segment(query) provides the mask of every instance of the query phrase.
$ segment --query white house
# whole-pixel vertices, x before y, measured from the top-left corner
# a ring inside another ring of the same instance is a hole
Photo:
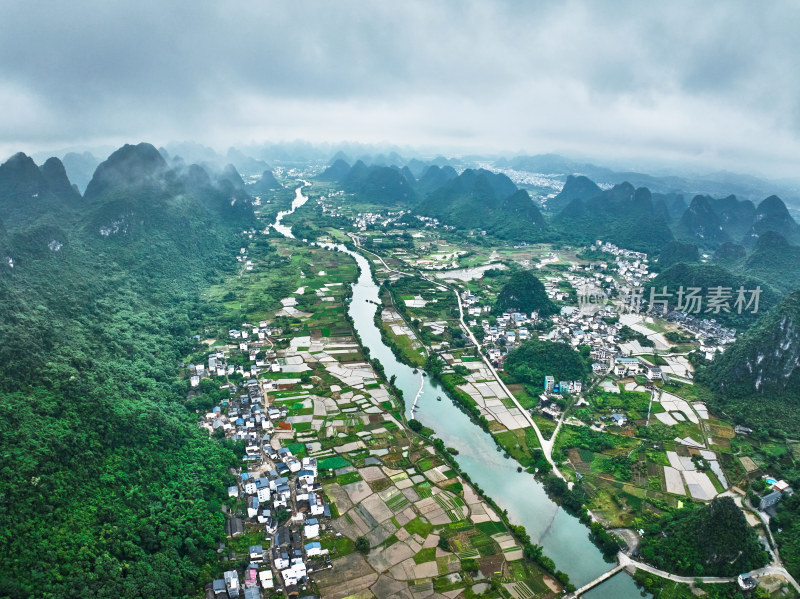
[[[254,545],[249,547],[249,556],[251,561],[256,562],[261,562],[263,559],[264,553],[262,545]]]
[[[324,511],[324,504],[320,495],[312,493],[313,494],[309,494],[310,513],[315,516],[319,515],[323,515]]]
[[[298,477],[298,482],[303,485],[309,486],[313,485],[315,478],[315,474],[312,470],[299,470]]]
[[[274,588],[274,583],[273,574],[271,570],[264,570],[260,571],[258,575],[262,588],[266,589],[270,589]]]
[[[310,457],[304,457],[302,460],[302,466],[303,470],[308,470],[312,471],[314,476],[316,477],[318,472],[317,467],[317,462],[316,458]]]
[[[311,518],[306,520],[303,527],[303,536],[307,539],[315,538],[319,536],[319,524],[317,518]]]

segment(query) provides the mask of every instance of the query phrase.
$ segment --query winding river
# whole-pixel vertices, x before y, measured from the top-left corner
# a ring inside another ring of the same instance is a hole
[[[370,262],[362,255],[337,244],[337,249],[353,257],[360,268],[360,275],[353,287],[353,298],[348,310],[364,345],[369,348],[371,357],[379,359],[388,377],[396,375],[396,383],[406,399],[406,416],[410,418],[412,402],[415,407],[413,416],[433,429],[447,446],[457,449],[459,466],[499,505],[507,510],[510,520],[525,527],[533,542],[543,546],[545,554],[554,560],[558,568],[567,573],[575,586],[580,587],[614,567],[604,561],[599,550],[590,541],[587,528],[562,510],[547,497],[542,485],[529,474],[517,472],[518,462],[503,457],[491,436],[476,425],[450,401],[437,401],[437,396],[445,396],[445,391],[429,378],[414,373],[412,368],[398,361],[383,341],[373,319],[379,298],[378,287],[372,279]],[[616,599],[631,599],[644,596],[629,576],[616,575],[583,595],[590,599],[612,597]],[[291,230],[280,222],[284,216],[292,212],[307,200],[299,187],[290,211],[280,213],[274,227],[282,233],[292,238]],[[333,245],[322,245],[331,249]]]

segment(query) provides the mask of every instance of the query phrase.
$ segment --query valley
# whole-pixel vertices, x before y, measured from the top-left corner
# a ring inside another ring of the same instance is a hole
[[[498,597],[524,599],[577,592],[588,597],[652,594],[734,596],[746,571],[766,596],[795,597],[799,562],[792,536],[798,521],[792,486],[799,443],[790,434],[798,413],[781,395],[793,392],[796,292],[753,275],[746,265],[721,267],[687,242],[666,241],[657,259],[626,233],[641,217],[619,209],[607,239],[564,238],[553,215],[497,173],[429,168],[419,179],[406,172],[404,183],[380,167],[357,166],[337,173],[309,165],[279,170],[262,186],[259,175],[240,176],[233,165],[213,172],[164,158],[150,145],[126,146],[98,167],[80,208],[63,182],[37,182],[63,204],[57,230],[49,213],[15,212],[6,232],[5,301],[23,301],[22,286],[44,290],[48,270],[84,272],[94,260],[108,265],[68,292],[74,301],[82,284],[101,286],[126,280],[139,308],[162,322],[130,347],[134,366],[121,366],[120,342],[142,325],[123,310],[92,352],[110,363],[75,369],[88,382],[102,372],[129,372],[117,385],[138,381],[131,391],[105,387],[114,398],[149,387],[181,424],[177,439],[193,438],[195,454],[163,470],[165,485],[185,481],[173,468],[192,470],[204,498],[193,505],[207,515],[202,530],[187,522],[156,544],[130,539],[151,555],[180,555],[187,567],[180,574],[160,561],[174,594],[348,598]],[[41,412],[22,402],[27,396],[78,397],[57,376],[37,389],[14,374],[4,397],[24,424],[18,437],[30,445]],[[73,356],[93,320],[67,321],[69,307],[46,295],[44,300],[74,336],[60,350]],[[7,323],[11,343],[4,348],[11,362],[38,360],[24,328]],[[144,577],[121,568],[115,581],[91,583],[132,595],[144,589]],[[136,374],[147,347],[174,347],[159,373]],[[474,202],[492,205],[498,220],[484,230],[461,218]],[[87,467],[131,497],[130,484],[107,463]],[[0,175],[34,182],[38,175],[18,156]],[[610,201],[648,204],[648,194],[621,186]],[[779,359],[764,360],[763,340],[777,337],[785,351]],[[132,510],[155,508],[153,496],[129,501]],[[123,418],[106,433],[113,439],[131,426]],[[216,231],[217,240],[191,231],[188,225]],[[159,311],[169,304],[175,310],[169,327]],[[589,193],[610,193],[582,182],[576,189]],[[706,538],[721,539],[713,550],[702,549]],[[28,471],[42,472],[43,453]],[[83,409],[96,415],[99,396]],[[755,408],[748,398],[766,393]]]
[[[447,1],[351,2],[45,3],[0,1],[0,101],[0,599],[800,599],[800,104],[798,3]]]
[[[377,236],[330,227],[313,230],[320,223],[319,210],[312,202],[295,202],[298,211],[288,217],[294,231],[312,231],[317,246],[328,247],[336,240],[346,242],[351,249],[337,246],[361,262],[360,270],[371,269],[380,288],[366,281],[357,285],[357,294],[365,284],[373,289],[370,297],[353,316],[359,336],[404,395],[414,400],[405,410],[409,422],[421,421],[423,434],[434,434],[453,450],[458,464],[467,464],[467,480],[482,481],[487,449],[475,463],[469,457],[475,450],[461,441],[470,435],[462,428],[441,425],[444,408],[440,394],[446,392],[465,414],[444,419],[449,425],[468,416],[492,435],[498,451],[528,470],[554,471],[550,476],[579,482],[586,495],[581,497],[552,483],[537,487],[543,505],[555,500],[566,506],[556,530],[539,518],[532,520],[528,514],[541,512],[527,501],[527,509],[521,512],[506,503],[517,492],[495,479],[481,488],[504,489],[494,500],[527,528],[533,540],[560,555],[559,545],[547,543],[550,534],[563,535],[566,523],[582,513],[601,527],[594,532],[611,556],[615,553],[613,538],[601,532],[604,525],[630,543],[627,551],[635,550],[641,542],[635,528],[665,510],[680,508],[692,499],[706,502],[720,493],[742,499],[743,491],[732,492],[724,471],[737,467],[727,440],[733,436],[731,424],[711,419],[703,401],[688,402],[669,391],[697,400],[688,354],[701,346],[687,341],[694,325],[684,322],[680,326],[666,318],[625,314],[617,316],[632,336],[625,354],[642,356],[617,361],[593,381],[584,399],[579,383],[573,393],[579,400],[561,412],[556,404],[543,410],[532,388],[536,375],[522,383],[497,373],[490,359],[498,350],[484,350],[474,334],[479,333],[494,348],[499,337],[485,319],[482,328],[472,316],[489,314],[497,297],[484,282],[486,271],[480,265],[502,266],[493,277],[504,276],[505,265],[498,261],[513,255],[521,266],[534,266],[538,258],[549,277],[545,293],[562,301],[579,285],[580,277],[566,275],[558,255],[570,256],[590,273],[598,266],[577,256],[586,250],[563,248],[556,253],[551,246],[502,250],[502,259],[497,247],[481,249],[442,240],[439,231],[404,230],[404,249],[392,249],[391,234]],[[675,441],[657,443],[649,432],[632,434],[626,420],[641,422],[644,409],[647,414],[645,425],[661,423],[660,433],[674,427]],[[629,267],[628,259],[646,260],[646,256],[607,244],[598,252],[620,260],[619,266]],[[698,321],[698,329],[709,337],[721,334],[725,346],[736,336]],[[791,578],[779,563],[757,573],[767,579]],[[635,262],[632,268],[622,268],[621,283],[648,272]],[[424,377],[422,390],[412,367],[423,368],[436,379],[430,390]],[[460,258],[469,254],[472,275],[459,274]],[[687,468],[680,456],[694,453],[706,460],[699,468],[691,459]],[[658,366],[668,373],[671,380],[652,383]],[[574,569],[567,572],[581,585],[592,580]],[[661,475],[631,478],[630,469],[645,472],[653,470]],[[525,332],[525,325],[536,325],[526,319],[508,329]],[[711,583],[735,582],[735,577],[709,577]],[[323,213],[330,209],[323,194],[316,199]],[[669,572],[641,564],[640,573]],[[369,316],[373,303],[384,306],[372,320]],[[629,567],[636,561],[620,552],[622,563]],[[616,584],[615,593],[626,593],[618,583],[625,578],[603,584]],[[644,407],[627,403],[643,395]],[[609,407],[621,418],[615,422],[607,416]],[[622,533],[621,527],[634,527],[634,537]],[[593,322],[607,324],[602,313]],[[612,336],[622,329],[611,326],[608,331]],[[452,261],[442,268],[439,256]],[[378,351],[385,341],[392,350]],[[588,441],[580,429],[588,426]],[[640,453],[639,461],[630,458],[633,452]],[[546,314],[546,297],[539,306]],[[615,459],[621,449],[628,457]],[[354,250],[371,260],[368,265]],[[610,592],[603,586],[592,592]],[[762,542],[769,543],[762,528]],[[367,222],[356,216],[353,223]],[[597,461],[597,470],[587,464]],[[379,217],[372,222],[381,223],[385,217]],[[404,369],[397,359],[410,365]],[[666,333],[680,345],[667,340]],[[307,191],[314,197],[314,185]],[[480,280],[471,286],[472,276]],[[549,489],[550,499],[541,490]],[[578,381],[586,373],[578,371]],[[518,435],[525,430],[535,434]]]

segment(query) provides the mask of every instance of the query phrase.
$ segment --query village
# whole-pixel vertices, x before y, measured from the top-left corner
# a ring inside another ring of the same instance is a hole
[[[523,246],[482,253],[439,238],[445,232],[420,221],[417,229],[390,230],[404,213],[359,212],[351,240],[368,248],[377,280],[386,280],[378,320],[389,341],[411,363],[421,367],[431,355],[442,361],[444,380],[452,380],[451,392],[473,407],[501,447],[523,467],[530,468],[543,443],[550,443],[553,461],[569,481],[580,481],[589,494],[587,506],[604,525],[636,529],[655,505],[681,506],[687,500],[708,501],[725,493],[734,496],[769,547],[763,519],[791,489],[745,455],[733,459],[729,449],[750,431],[715,419],[693,391],[693,370],[687,354],[698,349],[710,360],[735,338],[735,332],[709,319],[655,309],[634,292],[653,278],[646,255],[599,241],[591,248],[615,260],[588,262],[552,249]],[[403,404],[360,351],[358,342],[340,327],[318,322],[317,305],[329,311],[346,302],[346,286],[328,270],[302,267],[297,291],[282,299],[273,319],[228,330],[228,337],[188,370],[193,389],[199,390],[210,381],[231,395],[204,415],[200,424],[216,437],[244,443],[244,455],[226,514],[229,539],[247,539],[247,555],[230,553],[235,567],[209,585],[206,596],[256,596],[317,594],[340,599],[355,589],[380,598],[403,589],[417,599],[440,592],[447,596],[486,590],[492,577],[503,573],[504,587],[515,599],[556,591],[559,582],[528,565],[514,566],[522,551],[496,514],[430,446],[404,429]],[[592,377],[565,381],[549,374],[534,388],[504,380],[505,357],[529,339],[557,342],[588,353]],[[560,311],[545,317],[511,309],[496,315],[492,307],[499,287],[486,273],[504,280],[507,259],[534,270]],[[448,542],[454,527],[472,531],[466,537],[500,548],[475,554],[462,543]],[[765,481],[762,493],[748,498],[734,482],[743,478]],[[586,450],[582,427],[611,445],[602,451]],[[243,274],[259,279],[259,262],[240,252]],[[348,239],[339,231],[328,229],[317,241]],[[654,426],[659,439],[643,439],[640,432]],[[507,560],[498,564],[487,558],[498,550]],[[543,441],[532,434],[534,425],[543,433]],[[627,551],[636,556],[635,542]]]
[[[520,266],[538,269],[549,298],[563,303],[560,312],[543,319],[539,314],[508,311],[494,316],[493,304],[498,290],[483,276],[487,269],[504,270],[494,249],[485,262],[436,273],[436,278],[453,287],[463,308],[463,325],[480,340],[480,349],[488,364],[478,358],[470,336],[451,334],[458,325],[455,300],[433,282],[416,281],[412,284],[382,264],[398,270],[421,266],[418,259],[407,261],[408,251],[382,251],[383,261],[374,261],[377,273],[400,286],[391,306],[384,302],[382,321],[398,347],[422,349],[406,322],[414,322],[428,348],[438,353],[446,365],[442,375],[460,380],[453,388],[463,393],[503,447],[524,465],[538,445],[527,432],[534,420],[547,438],[562,421],[565,425],[555,442],[553,457],[570,479],[583,482],[590,495],[589,507],[607,526],[635,526],[643,520],[645,504],[682,506],[686,500],[708,501],[721,495],[732,495],[740,506],[751,505],[746,517],[769,548],[768,532],[763,525],[769,508],[793,492],[784,481],[775,480],[748,456],[731,457],[731,446],[748,445],[749,429],[718,420],[693,390],[693,368],[687,355],[696,349],[709,361],[735,340],[736,331],[719,324],[716,320],[652,307],[631,292],[653,278],[646,255],[599,241],[592,248],[615,257],[615,262],[575,263],[555,271],[548,267],[557,259],[554,252],[541,252],[539,261],[517,256]],[[575,349],[589,346],[592,380],[560,380],[547,375],[536,394],[530,386],[503,385],[498,375],[508,354],[531,338],[565,343]],[[582,427],[605,438],[611,447],[601,452],[589,451],[577,430]],[[749,498],[732,480],[766,481],[762,494]],[[652,441],[640,436],[652,425],[659,436]],[[448,257],[453,244],[438,243],[439,254]]]
[[[219,398],[206,412],[199,413],[199,425],[217,440],[238,444],[244,453],[223,509],[228,540],[222,549],[223,574],[206,585],[207,598],[298,597],[316,595],[338,599],[363,590],[383,599],[402,591],[417,599],[440,593],[452,599],[466,588],[478,593],[488,590],[493,578],[501,576],[505,588],[516,599],[557,592],[562,585],[523,557],[522,546],[508,531],[500,515],[457,474],[427,440],[410,432],[404,424],[402,401],[362,355],[358,342],[343,323],[314,323],[315,318],[338,318],[348,292],[333,267],[340,257],[315,249],[309,259],[326,255],[326,270],[310,270],[306,262],[301,281],[305,284],[282,300],[274,318],[239,325],[222,339],[196,339],[202,349],[186,370],[192,395]],[[239,260],[247,276],[258,277],[259,261],[240,251]]]

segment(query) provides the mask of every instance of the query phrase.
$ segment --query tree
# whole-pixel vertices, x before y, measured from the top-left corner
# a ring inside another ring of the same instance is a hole
[[[581,380],[588,376],[590,369],[588,362],[580,353],[574,350],[568,344],[531,339],[509,353],[504,363],[505,370],[519,382],[534,385],[539,387],[543,384],[545,376],[553,376],[558,380]]]
[[[422,431],[423,427],[423,426],[421,422],[413,418],[408,421],[408,427],[413,431],[418,433]]]
[[[477,573],[479,569],[478,564],[475,559],[462,559],[461,562],[461,568],[466,572],[473,574]]]
[[[369,553],[370,549],[370,544],[368,539],[364,536],[360,536],[356,538],[354,545],[356,550],[363,554]]]
[[[643,556],[651,557],[651,563],[657,567],[684,575],[699,576],[734,576],[743,571],[750,571],[761,567],[769,562],[769,557],[761,545],[755,532],[747,523],[743,514],[731,497],[720,497],[713,500],[710,504],[696,508],[684,508],[671,515],[662,516],[661,521],[647,528],[640,550]]]

